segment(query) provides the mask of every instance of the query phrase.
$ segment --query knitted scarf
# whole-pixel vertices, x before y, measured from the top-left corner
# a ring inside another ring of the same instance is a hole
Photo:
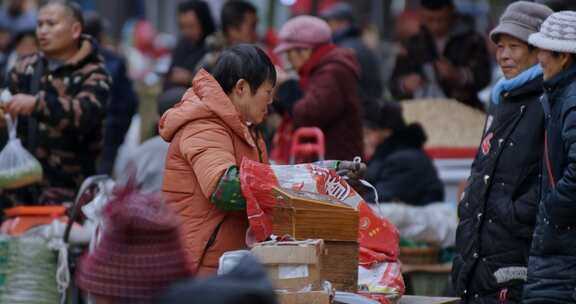
[[[501,100],[503,92],[509,92],[513,90],[522,86],[528,82],[535,79],[543,74],[543,70],[539,64],[537,64],[522,72],[513,78],[511,79],[506,79],[503,77],[498,81],[492,90],[491,99],[493,104],[499,104]]]

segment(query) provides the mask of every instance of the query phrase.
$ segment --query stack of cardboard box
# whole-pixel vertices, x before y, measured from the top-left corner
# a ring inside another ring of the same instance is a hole
[[[357,210],[329,196],[320,194],[301,191],[294,191],[289,189],[275,188],[273,191],[276,202],[273,218],[273,234],[280,236],[288,235],[297,240],[320,239],[324,240],[324,256],[322,260],[322,268],[324,279],[328,281],[339,291],[356,292],[357,288],[358,266],[358,256],[359,252],[358,241],[358,234],[359,216]]]

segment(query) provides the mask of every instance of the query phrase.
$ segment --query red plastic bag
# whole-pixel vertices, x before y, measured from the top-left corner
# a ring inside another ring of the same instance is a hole
[[[289,165],[267,165],[245,159],[241,164],[240,175],[242,192],[247,202],[247,213],[251,230],[257,241],[263,241],[269,237],[272,232],[272,221],[274,201],[271,189],[278,186],[284,188],[312,192],[331,196],[343,202],[359,211],[359,239],[360,247],[378,254],[366,256],[366,260],[360,262],[367,264],[384,261],[395,261],[399,253],[399,232],[393,224],[384,219],[377,216],[358,193],[341,177],[333,170],[311,164]]]
[[[367,252],[371,252],[371,255],[361,254],[360,264],[369,265],[377,262],[392,261],[396,261],[399,254],[399,247],[400,235],[398,229],[391,223],[385,219],[376,215],[372,209],[368,206],[366,202],[362,201],[358,206],[359,216],[359,240],[361,251]]]
[[[378,301],[384,304],[389,303],[390,298],[400,298],[405,292],[405,285],[401,271],[401,265],[398,260],[390,261],[386,255],[361,247],[360,248],[360,260],[358,276],[358,280],[359,294]]]

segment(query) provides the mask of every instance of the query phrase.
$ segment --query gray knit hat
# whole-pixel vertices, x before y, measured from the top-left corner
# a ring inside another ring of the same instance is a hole
[[[539,31],[540,27],[546,18],[553,14],[553,11],[547,6],[541,4],[525,1],[518,1],[509,5],[501,17],[499,25],[490,33],[490,38],[495,44],[499,35],[504,34],[510,35],[527,43],[530,35]]]
[[[576,53],[576,12],[572,11],[561,11],[553,14],[545,20],[539,32],[529,36],[529,43],[541,49],[565,53]]]

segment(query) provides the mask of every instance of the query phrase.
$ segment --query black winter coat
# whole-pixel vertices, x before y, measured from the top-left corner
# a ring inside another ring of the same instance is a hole
[[[457,251],[453,265],[452,278],[454,288],[464,303],[519,303],[522,296],[522,288],[526,278],[529,251],[536,218],[539,195],[539,175],[543,146],[544,118],[539,99],[542,92],[542,77],[529,82],[519,88],[503,93],[501,103],[490,107],[482,142],[473,164],[464,195],[458,207],[460,222],[457,230],[456,243]]]
[[[139,100],[133,86],[132,80],[129,78],[125,59],[112,51],[105,48],[100,48],[100,52],[103,57],[106,68],[112,79],[112,84],[110,88],[110,97],[107,105],[104,136],[104,144],[100,166],[100,173],[105,174],[112,174],[112,173],[118,150],[124,141],[127,132],[131,124],[133,115],[137,112]]]
[[[378,146],[372,158],[369,163],[365,177],[377,190],[380,202],[392,202],[397,201],[416,206],[421,206],[435,202],[440,202],[444,200],[444,187],[432,162],[423,150],[422,147],[426,139],[424,132],[420,125],[413,124],[400,131],[396,131],[390,138]],[[374,197],[370,193],[364,198],[373,203]]]
[[[524,299],[522,303],[530,304],[535,303],[576,303],[576,82],[576,64],[544,83],[545,93],[542,98],[542,103],[546,117],[546,136],[547,148],[544,153],[542,186],[542,192],[537,222],[532,245],[528,269],[528,281],[524,290]]]

